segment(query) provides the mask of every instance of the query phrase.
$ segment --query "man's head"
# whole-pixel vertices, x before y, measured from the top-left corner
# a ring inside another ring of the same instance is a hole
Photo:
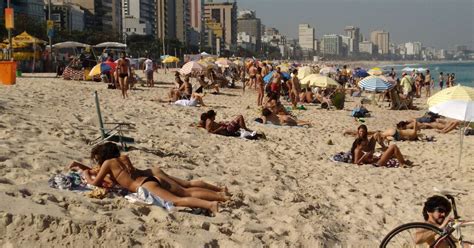
[[[209,110],[207,113],[208,118],[212,119],[210,120],[215,120],[216,112],[213,110]]]
[[[298,70],[296,69],[294,69],[293,72],[294,75],[297,75],[298,74]]]
[[[434,224],[441,225],[449,214],[451,210],[451,203],[445,198],[444,197],[435,195],[427,199],[425,203],[424,202],[423,212],[423,216],[425,220]]]
[[[405,73],[404,71],[402,74],[402,77],[407,75],[406,71]]]
[[[122,51],[121,56],[124,60],[126,58],[126,54],[127,53],[123,52]]]

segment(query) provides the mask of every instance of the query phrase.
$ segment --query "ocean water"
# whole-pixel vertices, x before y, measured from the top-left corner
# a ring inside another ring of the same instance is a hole
[[[448,74],[455,73],[456,78],[455,83],[467,86],[474,87],[474,61],[460,61],[458,62],[430,62],[414,64],[403,64],[389,65],[383,66],[384,70],[389,70],[393,67],[397,72],[398,76],[400,76],[401,70],[406,67],[417,68],[421,67],[429,69],[432,77],[433,76],[436,87],[438,87],[438,77],[440,72],[443,72],[443,74],[450,73]]]

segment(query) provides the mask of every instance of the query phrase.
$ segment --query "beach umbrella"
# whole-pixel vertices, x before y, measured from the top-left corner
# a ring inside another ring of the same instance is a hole
[[[169,56],[165,58],[162,62],[163,63],[176,63],[180,61],[179,58],[178,58],[174,56]]]
[[[270,83],[270,81],[272,77],[273,73],[277,72],[276,71],[272,71],[268,73],[263,79],[266,84]],[[291,78],[291,75],[287,73],[283,72],[282,71],[281,75],[283,79],[288,80]]]
[[[370,75],[366,70],[362,69],[356,69],[358,70],[354,70],[353,75],[356,77],[360,78],[364,78]]]
[[[298,79],[300,79],[300,80],[311,74],[312,74],[312,70],[311,67],[307,66],[305,66],[298,69]]]
[[[379,67],[375,67],[371,69],[368,71],[368,75],[369,74],[373,76],[379,76],[383,74],[383,72]]]
[[[381,92],[385,91],[394,87],[394,85],[386,81],[379,77],[375,76],[370,76],[361,80],[358,84],[361,89],[369,91],[377,92]]]
[[[216,67],[217,65],[211,62],[210,62],[202,59],[197,62],[205,68],[209,68]]]
[[[474,88],[465,86],[457,85],[456,86],[447,88],[438,92],[432,96],[427,100],[427,104],[431,107],[443,102],[453,100],[472,101],[470,102],[474,101]]]
[[[100,63],[93,67],[89,73],[89,76],[93,76],[100,75],[100,74],[108,72],[115,69],[116,65],[115,63],[111,62],[102,62],[104,63]],[[113,63],[113,67],[112,65]]]
[[[186,75],[193,73],[197,73],[202,72],[202,71],[204,68],[204,66],[203,66],[197,62],[193,61],[190,61],[182,66],[182,67],[179,71],[181,74]]]
[[[458,167],[460,166],[462,157],[463,142],[464,138],[464,133],[470,122],[474,122],[474,102],[471,94],[471,99],[469,100],[453,99],[440,101],[436,104],[429,108],[430,111],[437,114],[450,118],[462,121],[464,122],[460,124],[460,148],[458,162]],[[464,98],[466,97],[465,93],[458,98]],[[438,92],[441,93],[442,91]]]
[[[214,63],[216,64],[220,67],[229,67],[235,64],[231,61],[225,58],[220,58]]]
[[[325,67],[321,69],[320,70],[319,72],[321,75],[336,74],[337,72],[336,68],[332,67]]]
[[[243,66],[244,64],[245,63],[241,60],[234,60],[233,63],[238,66]]]
[[[311,74],[309,75],[300,81],[301,86],[302,85],[305,85],[313,87],[319,87],[323,88],[332,87],[336,87],[341,86],[335,80],[326,76],[324,76],[316,74]]]
[[[289,65],[285,63],[286,64],[282,64],[276,67],[279,67],[281,72],[289,72]]]

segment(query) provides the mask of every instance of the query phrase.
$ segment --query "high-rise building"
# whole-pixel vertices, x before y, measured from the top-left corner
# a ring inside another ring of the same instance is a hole
[[[353,43],[352,47],[349,51],[349,53],[356,54],[359,52],[360,31],[360,30],[358,27],[350,26],[345,26],[346,36],[350,37],[353,41]]]
[[[373,54],[374,48],[374,44],[370,41],[364,41],[359,43],[359,53],[364,53]]]
[[[176,38],[181,42],[185,44],[189,44],[189,38],[191,26],[190,19],[190,13],[189,4],[188,0],[175,0],[175,5],[176,13],[175,11],[176,21]]]
[[[122,0],[123,32],[124,33],[128,34],[153,35],[155,32],[155,17],[156,17],[154,0]]]
[[[172,39],[176,37],[176,17],[175,0],[156,0],[156,35],[159,40],[168,39]]]
[[[353,54],[354,49],[355,41],[354,39],[348,36],[341,36],[343,45],[342,50],[342,55],[346,55]]]
[[[16,1],[11,1],[11,6],[14,10],[14,11],[15,16],[22,16],[26,18],[29,18],[36,21],[44,21],[45,19],[44,5],[44,0],[14,0]],[[4,12],[4,8],[8,7],[7,6],[6,1],[2,0],[0,4],[0,18],[3,18]]]
[[[253,36],[255,41],[255,46],[254,50],[260,50],[261,46],[261,23],[260,19],[256,17],[255,11],[254,11],[249,10],[239,11],[237,20],[238,26],[237,24],[238,33],[245,33],[246,35]]]
[[[389,48],[390,40],[389,33],[383,30],[376,30],[371,33],[371,41],[376,47],[379,54],[389,54]]]
[[[85,28],[85,10],[78,5],[61,2],[56,1],[51,8],[51,18],[53,21],[55,30],[66,31],[83,31]]]
[[[232,46],[237,44],[237,6],[236,2],[227,2],[221,3],[205,2],[205,11],[204,16],[207,21],[211,20],[217,23],[220,23],[224,31],[223,37],[225,45],[227,49],[231,49]]]
[[[322,39],[323,46],[322,51],[323,54],[328,55],[341,55],[342,53],[342,37],[339,35],[335,34],[332,34],[328,35],[324,35]]]
[[[309,24],[299,24],[298,30],[299,34],[299,43],[300,47],[304,50],[314,51],[315,30],[312,26],[311,28]]]
[[[73,3],[78,5],[87,10],[92,16],[86,16],[86,28],[89,28],[97,30],[111,32],[119,34],[122,32],[122,0],[68,0],[69,3]]]
[[[204,18],[204,0],[189,0],[189,9],[190,27],[189,42],[191,45],[195,45],[197,46],[202,44],[200,43],[204,43],[205,30],[204,28],[205,26],[203,22]]]

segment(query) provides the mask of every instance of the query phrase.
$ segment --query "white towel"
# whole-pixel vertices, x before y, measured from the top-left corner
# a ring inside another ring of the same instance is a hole
[[[150,205],[154,205],[159,206],[166,209],[170,211],[174,208],[174,204],[170,201],[166,201],[157,196],[154,195],[146,189],[142,187],[139,187],[136,193],[132,193],[125,196],[125,197],[129,202],[139,204]]]

